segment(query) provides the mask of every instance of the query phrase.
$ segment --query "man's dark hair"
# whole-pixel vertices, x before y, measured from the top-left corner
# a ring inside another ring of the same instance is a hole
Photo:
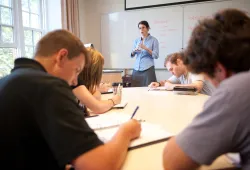
[[[214,77],[216,63],[219,62],[228,70],[235,73],[244,71],[248,71],[250,68],[250,19],[244,12],[234,9],[228,9],[223,11],[219,12],[211,19],[207,19],[200,21],[193,31],[187,48],[184,55],[184,63],[190,71],[197,74],[202,73],[207,73],[209,76]]]

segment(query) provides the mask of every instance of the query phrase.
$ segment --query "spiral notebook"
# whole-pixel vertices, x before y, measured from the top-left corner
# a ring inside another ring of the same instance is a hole
[[[123,123],[127,122],[130,118],[130,116],[125,114],[115,113],[117,114],[112,114],[97,116],[98,117],[87,118],[86,120],[90,127],[94,130],[97,135],[103,142],[107,142],[112,139],[112,138],[118,130],[119,126]],[[138,120],[141,121],[141,125],[142,129],[140,137],[132,141],[129,147],[129,150],[134,149],[161,142],[168,140],[169,138],[173,136],[173,135],[166,130],[166,129],[159,125],[150,123],[144,121]]]

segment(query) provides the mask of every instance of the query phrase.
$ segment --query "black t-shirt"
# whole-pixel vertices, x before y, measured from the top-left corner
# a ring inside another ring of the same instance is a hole
[[[0,149],[1,153],[0,160],[1,170],[5,167],[9,169],[22,170],[33,169],[40,170],[51,169],[55,170],[60,169],[64,169],[65,164],[69,163],[80,155],[102,144],[92,129],[87,124],[83,116],[83,112],[79,109],[74,96],[70,87],[64,80],[49,75],[42,66],[34,60],[20,58],[15,61],[15,66],[11,74],[4,78],[0,79]]]
[[[78,106],[82,111],[84,115],[84,117],[90,116],[89,115],[89,114],[86,107],[81,103],[79,99],[76,98],[78,105]],[[83,82],[78,76],[78,84],[75,86],[71,86],[72,90],[73,90],[78,87],[85,84]]]
[[[78,77],[78,84],[75,86],[71,86],[72,90],[73,89],[79,86],[84,85],[85,85],[83,81]]]

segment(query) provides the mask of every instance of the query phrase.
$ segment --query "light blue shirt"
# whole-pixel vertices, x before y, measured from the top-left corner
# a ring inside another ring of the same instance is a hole
[[[152,50],[152,55],[147,51],[143,49],[139,50],[141,51],[136,51],[134,56],[131,55],[131,57],[135,57],[136,55],[136,61],[134,66],[134,70],[141,71],[147,70],[149,68],[153,66],[154,66],[154,59],[157,59],[159,56],[159,45],[158,40],[154,37],[150,35],[147,36],[144,41],[144,45],[151,50]],[[137,47],[138,47],[141,42],[142,44],[142,40],[141,38],[142,37],[138,38],[134,41],[133,50]]]

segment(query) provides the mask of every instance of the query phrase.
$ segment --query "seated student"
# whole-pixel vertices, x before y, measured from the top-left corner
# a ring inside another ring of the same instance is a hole
[[[250,170],[250,128],[249,124],[250,120],[250,95],[249,91],[250,75],[250,19],[245,13],[235,9],[227,9],[217,13],[214,18],[201,21],[193,30],[185,55],[184,65],[185,63],[190,71],[196,74],[202,73],[209,78],[212,83],[218,87],[206,103],[202,112],[195,118],[191,124],[175,137],[170,140],[165,148],[163,158],[165,170],[178,170],[182,169],[189,170],[198,168],[202,164],[210,164],[219,156],[229,152],[239,152],[241,157],[243,170]]]
[[[211,95],[211,94],[214,89],[214,87],[204,79],[203,75],[200,74],[198,75],[191,74],[183,63],[183,53],[175,53],[168,55],[165,60],[164,65],[164,66],[174,75],[167,80],[159,82],[152,82],[149,86],[149,87],[154,88],[160,86],[164,86],[169,90],[173,90],[174,87],[179,85],[182,84],[182,86],[189,86],[194,87],[196,88],[198,92],[200,92],[204,94]]]
[[[87,48],[87,49],[89,53],[90,63],[89,61],[89,66],[84,68],[78,77],[78,82],[77,86],[73,86],[73,92],[81,104],[85,106],[87,106],[83,109],[86,114],[88,114],[86,107],[95,113],[103,113],[109,110],[115,105],[120,103],[121,101],[121,96],[118,94],[114,95],[111,99],[107,100],[101,100],[101,94],[98,88],[99,85],[101,80],[103,67],[104,63],[104,58],[101,54],[101,53],[96,50],[92,48]]]
[[[120,169],[125,158],[130,141],[140,135],[140,124],[135,120],[131,120],[122,125],[112,140],[104,144],[100,141],[95,133],[88,125],[83,117],[83,113],[78,107],[70,85],[76,85],[78,75],[86,64],[88,63],[87,52],[81,41],[71,33],[65,30],[57,30],[47,34],[39,41],[37,45],[34,59],[22,58],[15,59],[15,65],[10,75],[0,79],[0,131],[1,141],[0,147],[1,153],[0,157],[1,163],[1,169],[11,169],[19,170],[34,169],[38,170],[53,169],[53,170],[64,169],[65,165],[69,163],[73,165],[77,170],[87,170]]]

